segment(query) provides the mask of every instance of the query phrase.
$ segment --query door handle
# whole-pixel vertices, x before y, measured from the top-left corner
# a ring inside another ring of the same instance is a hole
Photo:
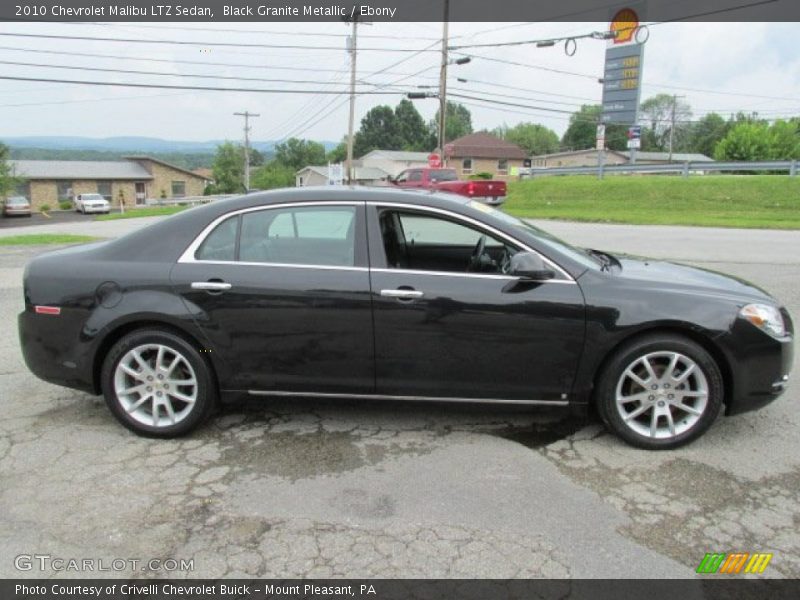
[[[387,289],[381,290],[380,295],[383,297],[395,298],[401,300],[409,300],[422,298],[425,294],[421,291],[406,289]]]
[[[192,282],[190,287],[194,290],[200,290],[212,292],[221,292],[226,291],[231,289],[232,285],[229,283],[218,281],[203,281],[199,282]]]

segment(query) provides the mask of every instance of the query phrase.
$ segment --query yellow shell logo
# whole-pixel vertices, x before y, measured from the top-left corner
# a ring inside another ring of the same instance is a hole
[[[639,19],[637,14],[633,9],[625,8],[618,11],[613,18],[610,26],[610,30],[617,33],[613,43],[616,44],[628,43],[632,41],[636,30],[639,24]]]

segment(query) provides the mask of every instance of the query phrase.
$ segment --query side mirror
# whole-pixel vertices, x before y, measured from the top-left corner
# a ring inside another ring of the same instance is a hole
[[[543,259],[537,254],[530,252],[519,252],[511,257],[510,264],[509,274],[523,279],[535,281],[543,281],[555,278],[555,272],[547,266]]]

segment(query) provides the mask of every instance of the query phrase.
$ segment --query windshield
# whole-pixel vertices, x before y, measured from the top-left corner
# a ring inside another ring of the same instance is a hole
[[[82,197],[83,200],[104,200],[103,196],[102,196],[98,194],[84,194]]]
[[[7,205],[24,205],[28,204],[26,198],[22,197],[9,197],[6,202]]]
[[[453,181],[457,181],[458,177],[456,171],[453,169],[444,169],[431,171],[430,170],[429,177],[432,182]]]
[[[466,203],[468,206],[490,215],[516,228],[531,234],[535,236],[538,240],[547,246],[569,257],[587,267],[596,268],[602,265],[601,261],[583,249],[575,247],[545,231],[522,220],[480,202],[472,200]]]

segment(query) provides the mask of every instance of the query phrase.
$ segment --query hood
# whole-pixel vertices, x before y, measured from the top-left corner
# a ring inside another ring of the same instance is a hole
[[[689,289],[698,290],[730,296],[737,296],[751,300],[762,301],[766,300],[773,304],[779,305],[772,296],[764,290],[749,282],[733,276],[702,268],[660,260],[628,256],[616,256],[621,266],[621,271],[615,270],[618,276],[625,279],[648,282],[673,289]]]

